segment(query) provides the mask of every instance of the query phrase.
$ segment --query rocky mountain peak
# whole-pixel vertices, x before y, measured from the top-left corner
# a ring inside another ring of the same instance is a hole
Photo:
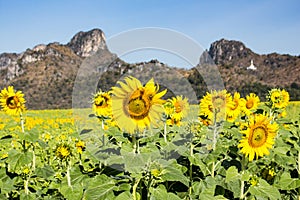
[[[221,39],[212,43],[209,49],[208,53],[217,65],[225,65],[223,64],[233,63],[237,60],[244,58],[250,57],[254,55],[254,53],[241,42],[238,41]]]
[[[99,29],[92,29],[92,30],[85,32],[82,31],[73,36],[72,40],[66,45],[69,47],[79,56],[83,57],[87,57],[92,55],[100,49],[105,50],[103,49],[107,49],[104,33]]]

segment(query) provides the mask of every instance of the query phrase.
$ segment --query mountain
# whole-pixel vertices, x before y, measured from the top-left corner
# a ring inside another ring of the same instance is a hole
[[[26,104],[29,109],[45,109],[68,108],[72,108],[72,95],[75,89],[80,86],[80,94],[83,97],[80,103],[82,107],[88,106],[91,99],[91,94],[97,91],[93,88],[97,87],[106,90],[115,85],[120,78],[125,75],[139,76],[138,78],[143,80],[150,76],[152,76],[162,84],[161,89],[169,88],[168,96],[176,95],[180,93],[188,95],[194,91],[197,93],[195,98],[199,99],[208,90],[205,79],[202,74],[212,70],[208,68],[201,72],[199,66],[204,65],[206,61],[214,62],[221,76],[225,86],[230,92],[239,91],[244,95],[250,92],[254,92],[263,98],[268,90],[275,87],[285,88],[289,91],[292,100],[300,100],[300,56],[283,55],[275,53],[264,55],[260,55],[255,53],[245,46],[242,42],[222,39],[211,44],[210,48],[201,55],[200,61],[200,65],[188,70],[169,66],[156,60],[138,63],[127,63],[118,58],[115,54],[111,53],[106,45],[104,33],[99,29],[94,29],[89,31],[76,33],[67,44],[54,43],[46,44],[40,44],[21,53],[4,53],[0,54],[0,89],[12,84],[16,89],[21,90],[25,93]],[[257,69],[253,70],[246,69],[251,64],[251,59]],[[192,85],[193,91],[187,91],[184,86],[188,84]],[[213,80],[216,77],[209,77]]]
[[[300,56],[293,56],[286,54],[282,55],[282,54],[273,53],[265,55],[260,55],[252,51],[241,42],[237,41],[231,41],[222,39],[211,44],[208,53],[214,61],[218,67],[226,87],[230,91],[236,90],[245,93],[252,91],[257,93],[262,97],[268,89],[276,87],[287,89],[290,93],[291,99],[296,100],[300,99],[299,91],[300,87]],[[250,66],[251,60],[252,60],[257,70],[246,70]]]

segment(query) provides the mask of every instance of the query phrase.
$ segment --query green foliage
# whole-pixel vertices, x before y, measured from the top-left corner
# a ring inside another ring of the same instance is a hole
[[[95,118],[81,119],[74,117],[69,110],[49,111],[29,111],[25,117],[25,134],[20,130],[18,119],[1,115],[0,130],[0,199],[70,199],[74,200],[111,199],[119,200],[136,199],[145,199],[154,200],[167,199],[171,200],[188,199],[295,199],[299,198],[300,186],[300,133],[299,129],[300,121],[299,104],[290,104],[287,109],[288,117],[275,119],[279,126],[279,131],[270,154],[250,162],[241,153],[237,146],[242,136],[236,123],[223,122],[214,127],[208,127],[189,117],[181,127],[171,126],[166,130],[162,127],[134,135],[127,134],[112,126],[103,130],[100,123]],[[65,157],[58,157],[58,150],[61,145],[68,147],[69,155]],[[214,149],[212,134],[218,133]],[[76,144],[80,141],[84,141],[84,146],[81,150]],[[76,118],[81,124],[75,124],[71,117]],[[81,110],[84,114],[88,115],[90,110]],[[168,136],[163,137],[166,131]]]

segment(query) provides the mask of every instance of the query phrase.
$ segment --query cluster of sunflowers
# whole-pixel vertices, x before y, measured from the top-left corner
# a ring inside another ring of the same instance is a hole
[[[171,126],[175,125],[180,126],[182,121],[188,114],[190,107],[188,99],[181,96],[173,97],[165,101],[161,99],[166,92],[166,90],[159,92],[159,86],[155,84],[153,78],[143,86],[139,80],[133,77],[126,77],[125,82],[119,81],[120,87],[113,87],[112,91],[106,92],[101,91],[95,94],[93,98],[93,109],[97,116],[102,119],[110,119],[110,126],[112,123],[117,126],[123,131],[130,133],[140,132],[151,125],[158,127],[163,122],[167,125]],[[261,102],[259,97],[252,92],[243,99],[237,91],[233,96],[225,90],[207,92],[207,94],[200,100],[199,121],[206,126],[212,126],[224,121],[240,123],[241,128],[241,132],[244,136],[239,145],[241,152],[248,156],[250,161],[254,160],[254,156],[258,157],[269,154],[268,148],[271,148],[279,126],[274,121],[275,117],[281,117],[286,115],[285,109],[289,102],[289,94],[283,89],[272,89],[267,96],[267,101],[266,105],[270,107],[270,112],[258,114],[256,112]]]
[[[113,87],[112,91],[106,92],[100,91],[93,96],[93,102],[92,107],[96,115],[102,120],[103,129],[107,122],[109,126],[117,126],[122,130],[132,134],[138,131],[142,131],[151,124],[157,127],[163,121],[169,126],[175,125],[179,126],[182,119],[188,115],[189,107],[188,99],[181,96],[173,97],[166,101],[161,99],[166,92],[166,90],[159,92],[159,86],[155,84],[153,79],[149,80],[144,87],[139,80],[133,77],[126,77],[124,82],[118,81],[119,87]],[[240,119],[241,128],[241,132],[244,136],[239,145],[241,152],[247,155],[251,161],[256,157],[269,154],[268,148],[271,148],[279,126],[274,121],[275,115],[282,116],[287,115],[285,109],[289,102],[289,94],[285,90],[277,89],[272,89],[267,96],[267,105],[271,108],[269,113],[257,114],[255,113],[260,103],[259,97],[255,94],[251,93],[244,98],[241,98],[239,93],[235,92],[233,96],[225,90],[208,92],[200,101],[199,119],[204,125],[209,126],[224,121],[234,122],[240,117],[245,120],[243,124]],[[25,103],[24,94],[20,91],[15,92],[14,87],[10,86],[1,91],[0,96],[0,104],[4,112],[14,115],[22,115],[26,108]],[[164,121],[161,117],[163,113],[165,117]]]
[[[23,91],[15,91],[13,86],[9,86],[3,89],[0,94],[0,104],[4,112],[10,115],[14,116],[19,115],[20,117],[22,132],[25,133],[24,119],[23,114],[26,109],[25,105],[26,101],[22,92]],[[43,127],[46,129],[50,127],[55,128],[59,128],[59,123],[68,123],[73,124],[75,120],[71,119],[64,119],[59,118],[55,119],[47,119],[47,127]],[[70,154],[70,149],[67,144],[58,145],[55,151],[57,157],[62,158],[67,158]],[[26,120],[26,130],[28,131],[37,125],[45,123],[42,119],[27,117]],[[76,143],[76,148],[80,154],[84,148],[84,144],[81,140]],[[41,136],[46,143],[51,139],[51,135],[47,133]],[[60,138],[65,137],[64,139],[67,139],[65,135],[61,133]],[[73,132],[73,130],[68,130],[69,134]],[[60,139],[55,139],[58,140]]]
[[[98,140],[81,140],[80,136],[85,134],[92,130],[77,130],[59,126],[65,122],[74,126],[74,119],[49,120],[48,125],[54,128],[52,132],[40,131],[36,138],[25,133],[35,134],[35,127],[46,124],[43,121],[29,117],[25,129],[23,115],[26,109],[24,95],[21,91],[17,91],[11,86],[2,90],[0,94],[0,105],[5,113],[20,116],[22,130],[18,132],[25,134],[20,144],[13,145],[13,149],[23,148],[23,152],[18,154],[13,150],[1,158],[9,163],[14,161],[11,155],[24,156],[30,160],[21,168],[26,196],[30,193],[29,181],[44,174],[38,172],[53,174],[48,178],[43,176],[45,183],[51,185],[52,189],[46,190],[44,195],[53,195],[53,191],[66,196],[70,195],[68,188],[72,189],[84,198],[94,195],[102,199],[107,199],[106,192],[112,195],[117,195],[128,198],[139,199],[143,195],[149,199],[151,195],[157,199],[162,198],[161,194],[177,199],[181,192],[182,199],[210,198],[215,195],[244,199],[269,189],[274,192],[274,200],[280,189],[295,194],[295,189],[300,182],[291,177],[286,171],[280,173],[281,165],[276,163],[276,159],[288,159],[286,155],[281,155],[280,148],[272,152],[275,143],[284,144],[285,149],[291,144],[297,147],[297,142],[291,141],[296,135],[289,135],[292,131],[284,137],[290,142],[287,146],[279,136],[284,124],[279,121],[287,115],[286,109],[289,104],[289,93],[283,89],[271,89],[266,97],[267,101],[264,104],[256,94],[251,93],[244,98],[236,91],[233,95],[224,90],[216,90],[208,92],[203,96],[198,105],[190,105],[186,97],[176,96],[166,100],[162,99],[168,90],[163,90],[151,79],[144,85],[137,79],[133,77],[126,77],[124,81],[120,81],[109,91],[99,91],[92,96],[92,109],[95,116],[100,120],[102,131],[91,132],[92,134],[105,133],[102,137],[111,140],[111,146],[99,145]],[[160,156],[158,160],[145,159],[138,156],[148,156],[149,151],[159,155],[164,151],[177,151],[178,145],[186,145],[188,152],[184,147],[178,159],[163,160]],[[117,174],[105,165],[109,163],[124,165],[124,173]],[[107,155],[103,153],[114,148],[116,152],[121,151],[122,156],[133,159],[129,161],[112,154]],[[103,182],[111,184],[110,190],[103,185],[105,195],[100,197],[102,189],[98,185]],[[269,185],[282,181],[291,181],[291,186]],[[98,158],[92,158],[93,152],[102,153]],[[177,191],[178,187],[187,188],[187,192]],[[121,184],[127,184],[123,195],[121,188]],[[93,150],[93,141],[99,146]],[[196,117],[189,116],[196,110]],[[292,159],[289,165],[296,165]],[[277,150],[279,157],[273,156]],[[295,155],[298,150],[289,153]],[[216,191],[220,187],[225,191]],[[269,161],[266,155],[270,155]],[[36,185],[40,184],[38,179]],[[36,159],[36,155],[41,157]]]

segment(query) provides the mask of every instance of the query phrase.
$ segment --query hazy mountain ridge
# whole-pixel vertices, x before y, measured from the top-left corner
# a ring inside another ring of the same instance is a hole
[[[101,72],[101,76],[97,86],[106,91],[112,86],[125,74],[134,76],[143,70],[142,76],[153,75],[155,79],[164,78],[169,81],[169,85],[184,79],[188,80],[196,93],[198,100],[207,90],[206,85],[198,71],[194,69],[187,70],[176,68],[171,68],[164,64],[156,60],[145,62],[130,64],[123,61],[109,51],[106,45],[104,33],[99,29],[94,29],[87,32],[78,32],[67,44],[51,43],[46,45],[40,44],[19,54],[15,53],[4,53],[0,54],[0,89],[9,85],[14,85],[16,89],[24,91],[27,101],[26,106],[31,109],[72,108],[72,93],[75,79],[77,75],[79,67],[89,58],[97,52],[97,56],[104,60],[108,58],[109,64],[94,69]],[[226,88],[231,92],[236,91],[246,94],[250,92],[254,92],[261,96],[266,94],[267,90],[274,87],[279,87],[287,89],[290,93],[292,99],[300,99],[300,56],[282,55],[274,53],[265,55],[256,54],[240,42],[222,39],[211,44],[210,48],[205,53],[211,57],[218,67]],[[246,70],[252,59],[258,70]],[[184,91],[184,88],[176,88],[180,91]],[[172,71],[174,76],[167,76]],[[177,81],[175,77],[179,77]]]

